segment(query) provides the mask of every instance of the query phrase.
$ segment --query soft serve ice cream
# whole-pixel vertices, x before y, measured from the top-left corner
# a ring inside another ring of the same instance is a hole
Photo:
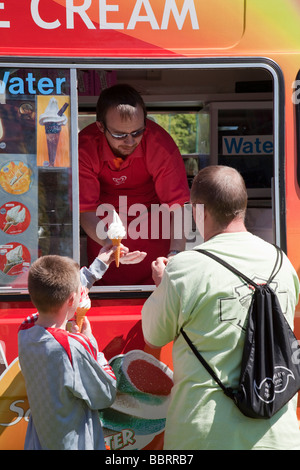
[[[11,268],[23,262],[23,257],[22,259],[23,254],[23,250],[21,245],[18,245],[13,249],[6,253],[6,263],[3,270],[4,274],[8,273]]]
[[[109,238],[112,242],[113,246],[117,246],[117,249],[115,253],[115,260],[117,268],[119,266],[120,252],[120,247],[122,239],[125,237],[126,233],[125,227],[124,227],[122,222],[118,214],[114,210],[113,215],[113,220],[108,229],[107,234]]]
[[[6,218],[6,222],[5,226],[3,230],[5,232],[13,225],[17,225],[24,222],[26,216],[26,212],[24,207],[22,210],[20,205],[18,205],[14,207],[7,211]]]
[[[39,120],[39,124],[45,126],[49,160],[49,166],[53,167],[55,164],[56,153],[62,126],[66,125],[68,118],[63,114],[66,109],[69,103],[65,103],[61,109],[59,109],[58,102],[53,96],[49,101],[48,105],[44,113],[40,115]]]

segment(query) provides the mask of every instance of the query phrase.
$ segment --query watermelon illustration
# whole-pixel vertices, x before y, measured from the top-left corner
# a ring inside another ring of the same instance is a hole
[[[162,432],[165,427],[165,422],[170,393],[173,385],[173,372],[163,363],[150,354],[140,350],[133,350],[123,355],[116,356],[109,361],[114,371],[117,379],[117,394],[115,402],[111,406],[111,407],[100,412],[100,418],[105,431],[117,432],[123,429],[131,429],[135,434],[135,436],[147,436],[151,439],[157,434]]]

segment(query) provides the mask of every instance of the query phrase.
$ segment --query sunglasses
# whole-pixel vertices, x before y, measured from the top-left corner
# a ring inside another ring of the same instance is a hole
[[[134,131],[130,133],[113,133],[105,126],[104,125],[105,130],[115,139],[120,140],[126,139],[129,136],[133,137],[131,138],[136,138],[140,136],[144,133],[146,129],[145,127],[141,129]]]

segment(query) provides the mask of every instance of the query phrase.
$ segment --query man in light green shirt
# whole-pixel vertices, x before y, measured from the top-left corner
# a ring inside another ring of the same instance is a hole
[[[145,303],[142,313],[142,324],[145,340],[151,347],[161,347],[173,340],[174,384],[167,416],[165,435],[165,449],[183,450],[206,449],[300,449],[300,432],[296,413],[297,395],[271,419],[251,419],[242,414],[231,399],[227,397],[196,358],[180,333],[181,326],[200,352],[225,384],[234,388],[238,386],[245,333],[245,322],[253,291],[244,281],[215,261],[191,249],[175,256],[169,261],[161,257],[153,263],[153,276],[157,288]],[[217,255],[258,283],[267,282],[277,258],[275,247],[250,233],[245,229],[244,220],[247,204],[247,193],[242,176],[231,167],[211,166],[200,171],[193,183],[191,195],[196,223],[199,229],[203,222],[195,211],[196,204],[204,204],[204,242],[200,247]],[[289,324],[293,327],[294,313],[299,294],[299,282],[296,272],[285,255],[283,265],[271,285],[278,296],[282,310]]]

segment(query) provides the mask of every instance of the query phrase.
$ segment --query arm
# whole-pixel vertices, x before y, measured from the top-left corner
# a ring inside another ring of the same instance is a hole
[[[103,353],[99,352],[97,342],[93,335],[91,325],[88,319],[85,317],[82,329],[82,334],[79,335],[69,336],[69,342],[72,347],[72,361],[74,373],[74,379],[72,389],[73,394],[77,397],[83,399],[91,409],[100,409],[110,406],[114,401],[116,393],[116,378],[114,372],[108,363]],[[72,322],[72,333],[78,333],[78,327],[75,322]],[[93,352],[87,340],[91,342],[95,349]]]
[[[98,243],[103,247],[107,242],[107,237],[103,230],[96,230],[100,220],[96,214],[97,208],[101,203],[101,186],[100,177],[103,166],[103,162],[101,158],[102,153],[101,134],[98,130],[96,125],[92,124],[79,133],[79,186],[80,190],[79,194],[80,202],[80,223],[83,229],[89,237]]]
[[[147,169],[152,176],[155,187],[155,190],[161,204],[165,204],[169,207],[171,214],[171,225],[170,250],[184,251],[186,240],[184,234],[184,210],[183,205],[190,200],[190,193],[187,180],[186,172],[182,157],[177,146],[172,138],[166,131],[156,124],[147,122],[147,127],[149,127],[149,133],[147,136],[147,145],[145,149]]]
[[[107,270],[112,259],[108,258],[109,255],[105,253],[106,257],[103,256],[104,259],[101,259],[102,251],[111,252],[112,256],[114,252],[114,248],[108,249],[108,248],[102,248],[98,256],[92,263],[89,267],[82,267],[80,271],[80,278],[82,286],[87,288],[87,290],[90,290],[94,283],[102,278]]]
[[[180,314],[180,306],[181,300],[179,295],[172,283],[167,272],[163,276],[160,284],[146,301],[142,310],[142,328],[145,342],[152,348],[159,348],[176,339],[178,332],[178,318]]]
[[[74,373],[73,394],[84,401],[91,409],[102,409],[110,406],[114,401],[116,394],[116,379],[113,372],[102,353],[98,353],[97,361],[75,340],[71,338],[69,343],[76,342],[75,348],[72,348],[73,367]]]
[[[101,223],[95,212],[82,212],[80,215],[80,223],[86,234],[92,239],[102,246],[110,245],[111,243],[107,236],[104,240],[104,238],[99,238],[97,235],[97,227],[99,223]]]

